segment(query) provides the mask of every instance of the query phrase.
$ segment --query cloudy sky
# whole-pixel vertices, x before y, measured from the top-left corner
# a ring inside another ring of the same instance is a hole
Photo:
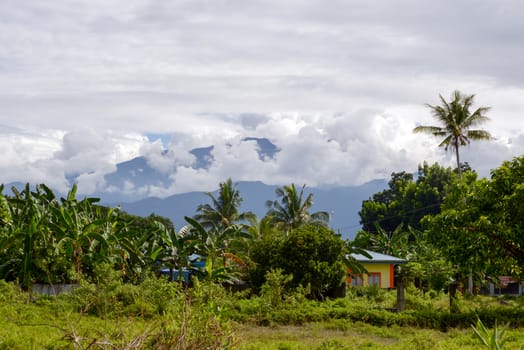
[[[503,161],[524,154],[524,4],[518,0],[454,1],[397,0],[357,1],[159,0],[0,0],[0,8],[0,182],[44,182],[62,191],[68,188],[67,176],[76,175],[82,192],[104,190],[104,175],[115,171],[117,163],[144,155],[152,166],[172,177],[170,188],[154,189],[157,196],[196,190],[211,190],[228,177],[239,180],[260,180],[270,184],[304,183],[310,186],[354,185],[378,178],[388,178],[392,171],[414,171],[423,160],[453,166],[453,157],[437,147],[438,141],[428,136],[411,134],[414,126],[434,123],[425,103],[436,104],[440,93],[448,99],[454,89],[476,96],[476,106],[490,106],[491,121],[484,126],[496,137],[496,141],[471,144],[462,157],[484,176]],[[244,137],[266,137],[281,149],[273,159],[259,159],[255,142],[241,142]],[[207,169],[194,169],[191,149],[213,145],[214,163]],[[165,148],[168,156],[159,156]],[[130,186],[126,191],[138,191]]]

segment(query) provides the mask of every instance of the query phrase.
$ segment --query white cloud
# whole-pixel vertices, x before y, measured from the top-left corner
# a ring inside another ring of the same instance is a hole
[[[173,179],[170,187],[126,185],[124,192],[166,194],[188,190],[211,189],[226,178],[261,180],[270,183],[306,183],[310,185],[356,184],[402,170],[414,170],[423,160],[453,165],[453,156],[438,148],[435,138],[410,133],[414,125],[434,123],[424,103],[438,103],[438,93],[446,97],[455,89],[477,94],[477,104],[492,106],[490,123],[485,125],[498,140],[490,143],[473,143],[462,157],[484,174],[502,161],[524,153],[523,72],[524,48],[521,44],[523,5],[518,1],[480,3],[467,0],[423,2],[412,0],[367,2],[335,1],[328,6],[323,1],[179,1],[163,2],[144,0],[49,1],[7,0],[0,3],[0,77],[0,146],[4,153],[0,163],[0,182],[25,181],[52,183],[61,189],[67,186],[66,174],[77,174],[86,191],[104,189],[104,175],[115,170],[117,163],[143,154],[152,168]],[[266,137],[282,149],[273,160],[260,161],[254,142],[242,142],[243,137]],[[214,164],[208,169],[193,170],[194,157],[188,150],[213,145]],[[152,133],[173,134],[173,142],[162,156],[162,144],[149,141],[144,135]]]

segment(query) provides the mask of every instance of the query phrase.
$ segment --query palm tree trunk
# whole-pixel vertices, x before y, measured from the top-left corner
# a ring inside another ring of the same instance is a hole
[[[456,155],[457,167],[459,179],[461,179],[461,169],[460,160],[459,149],[459,145],[458,141],[459,140],[455,141],[455,149]]]
[[[457,168],[458,172],[459,180],[461,179],[461,168],[460,161],[459,148],[459,144],[457,140],[455,143],[455,148],[457,164]],[[472,270],[470,267],[468,278],[468,291],[470,295],[473,295],[473,275]]]
[[[455,143],[455,149],[456,155],[457,165],[459,180],[461,179],[461,167],[460,163],[459,146],[458,139]],[[472,270],[470,267],[468,278],[468,291],[470,295],[473,295],[473,275]]]

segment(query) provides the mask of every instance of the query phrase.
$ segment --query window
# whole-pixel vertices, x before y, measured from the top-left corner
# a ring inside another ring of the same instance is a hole
[[[363,286],[363,280],[362,275],[354,275],[356,276],[352,276],[351,281],[351,285],[357,287]]]
[[[370,273],[368,277],[368,285],[373,286],[371,285],[376,285],[379,287],[381,287],[381,273]]]

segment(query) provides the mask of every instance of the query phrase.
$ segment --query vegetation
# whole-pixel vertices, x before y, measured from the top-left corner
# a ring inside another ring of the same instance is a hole
[[[456,180],[456,175],[451,168],[442,167],[438,163],[431,165],[424,163],[419,169],[415,180],[412,174],[404,172],[392,173],[387,189],[373,195],[369,200],[365,200],[359,213],[363,231],[377,233],[376,223],[387,233],[393,232],[402,224],[404,230],[410,227],[416,230],[422,230],[421,219],[427,215],[434,215],[440,212],[440,206],[452,182]]]
[[[280,229],[287,232],[291,229],[295,229],[305,224],[313,224],[327,226],[329,219],[329,215],[326,211],[321,211],[310,213],[310,210],[313,204],[313,197],[311,193],[304,198],[304,192],[305,184],[298,193],[294,183],[289,186],[278,187],[275,191],[277,196],[281,200],[269,201],[265,202],[268,208],[267,216],[271,218],[273,223]]]
[[[524,299],[517,297],[493,297],[459,293],[465,275],[475,276],[476,292],[505,274],[520,282],[524,268],[524,190],[524,156],[506,162],[492,171],[490,179],[478,179],[476,173],[460,162],[458,148],[475,139],[490,139],[488,132],[469,128],[486,120],[484,106],[470,113],[473,96],[464,96],[457,92],[450,103],[441,98],[443,106],[429,106],[443,127],[418,127],[414,131],[429,131],[445,138],[440,145],[456,150],[458,172],[438,165],[421,164],[416,177],[406,172],[392,173],[388,188],[363,202],[360,214],[363,227],[354,241],[345,241],[329,227],[329,215],[322,211],[310,213],[314,198],[292,184],[276,189],[276,200],[267,200],[268,212],[262,219],[239,211],[242,197],[230,178],[220,185],[218,195],[207,194],[211,203],[197,206],[195,217],[185,217],[186,224],[177,231],[171,221],[153,214],[145,219],[99,205],[96,198],[77,199],[75,185],[63,199],[45,185],[29,186],[8,196],[0,185],[0,349],[53,349],[351,349],[356,348],[421,349],[432,348],[463,349],[483,347],[498,349],[516,349],[524,343]],[[366,271],[351,254],[365,254],[366,249],[406,259],[409,263],[396,271],[396,278],[405,288],[405,310],[395,313],[396,293],[375,287],[346,287],[348,269],[357,275]],[[41,293],[43,283],[53,292]],[[304,330],[318,337],[304,336]]]
[[[475,326],[485,340],[492,339],[494,334],[497,344],[503,349],[518,349],[524,341],[524,302],[517,298],[497,298],[480,296],[460,299],[459,313],[450,313],[446,301],[447,295],[435,291],[423,294],[415,288],[408,288],[406,295],[406,310],[401,313],[387,311],[395,301],[395,292],[371,288],[350,289],[345,297],[320,301],[305,299],[304,290],[285,290],[279,287],[286,283],[286,278],[277,272],[271,273],[259,296],[233,293],[216,284],[207,282],[197,283],[190,289],[176,283],[169,283],[163,278],[148,277],[137,286],[122,283],[120,276],[108,268],[98,271],[100,278],[95,281],[84,281],[73,291],[56,297],[36,296],[29,302],[28,295],[10,283],[0,282],[0,348],[19,349],[37,348],[48,349],[105,349],[266,349],[279,348],[302,349],[356,349],[364,347],[376,349],[423,349],[434,348],[457,349],[478,349],[484,343],[471,327]],[[502,329],[497,324],[511,323]],[[479,318],[484,328],[479,328]]]
[[[439,94],[442,105],[427,105],[435,118],[442,125],[438,126],[417,126],[413,131],[416,133],[428,133],[434,136],[444,138],[439,145],[439,147],[444,147],[446,151],[449,149],[455,152],[458,173],[460,178],[461,170],[460,154],[459,148],[469,144],[471,140],[489,140],[492,138],[490,133],[484,130],[470,129],[489,120],[485,113],[491,108],[487,107],[480,107],[472,112],[470,110],[473,104],[475,95],[464,95],[459,91],[453,92],[451,101],[447,101]]]
[[[250,219],[254,218],[254,214],[250,212],[242,213],[238,211],[242,200],[240,193],[230,178],[220,184],[217,198],[209,192],[205,194],[210,198],[212,204],[202,204],[197,207],[197,213],[194,217],[194,219],[200,222],[204,228],[209,229],[214,227],[218,229],[218,230],[226,228],[236,223],[240,223]]]
[[[520,280],[522,275],[524,264],[523,236],[522,189],[524,170],[524,157],[519,157],[510,162],[505,162],[500,168],[493,170],[491,180],[485,179],[477,179],[474,173],[465,174],[463,181],[455,183],[452,187],[442,206],[442,213],[424,219],[428,229],[427,234],[428,242],[440,250],[449,262],[458,266],[464,274],[472,269],[476,272],[478,281],[485,274],[492,276],[511,275]]]
[[[325,227],[309,224],[290,231],[287,235],[269,236],[256,243],[252,252],[252,260],[255,264],[251,280],[254,288],[259,289],[266,280],[265,276],[269,271],[279,269],[291,278],[288,283],[289,288],[306,287],[309,291],[308,296],[321,299],[334,294],[336,289],[341,287],[347,273],[346,269],[343,263],[343,257],[346,252],[344,241],[331,230]]]

